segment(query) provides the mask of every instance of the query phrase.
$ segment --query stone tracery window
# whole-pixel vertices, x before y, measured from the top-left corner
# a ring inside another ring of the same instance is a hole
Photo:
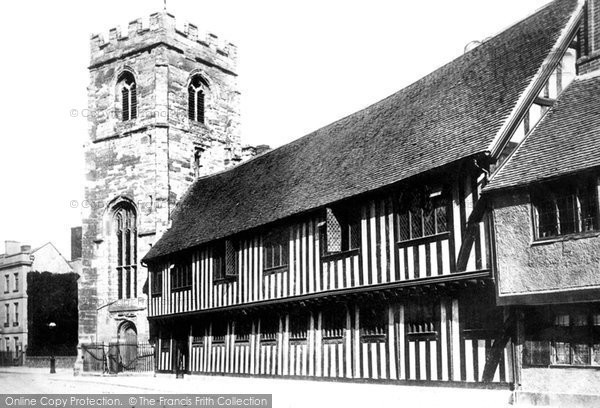
[[[117,273],[118,299],[137,298],[137,238],[136,215],[135,210],[131,204],[125,203],[120,203],[114,211],[114,222],[116,227]]]

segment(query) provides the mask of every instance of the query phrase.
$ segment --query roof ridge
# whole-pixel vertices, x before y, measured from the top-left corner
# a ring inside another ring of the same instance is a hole
[[[436,73],[459,60],[472,53],[507,31],[531,18],[535,17],[539,13],[553,4],[564,0],[552,0],[514,23],[488,37],[483,43],[476,47],[455,57],[451,60],[436,68],[402,88],[356,111],[352,112],[316,129],[289,142],[255,156],[235,166],[220,170],[216,172],[199,177],[195,180],[205,179],[225,173],[233,171],[242,167],[253,161],[257,158],[268,155],[281,149],[290,146],[323,130],[353,116],[365,111],[374,106],[378,105],[402,92],[406,91],[425,81]],[[585,0],[576,0],[580,3],[585,2]]]

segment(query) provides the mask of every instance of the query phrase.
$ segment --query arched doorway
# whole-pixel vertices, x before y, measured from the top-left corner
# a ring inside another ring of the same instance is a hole
[[[120,361],[121,371],[127,371],[134,370],[138,354],[138,346],[137,329],[134,323],[127,321],[120,325],[118,333],[120,357]]]

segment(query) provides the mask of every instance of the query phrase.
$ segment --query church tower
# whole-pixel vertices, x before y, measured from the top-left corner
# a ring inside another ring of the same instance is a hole
[[[165,11],[150,16],[148,25],[137,19],[129,24],[127,32],[111,28],[107,42],[99,34],[91,37],[90,83],[88,88],[89,108],[89,136],[85,144],[85,200],[83,204],[82,273],[79,282],[79,329],[80,343],[120,341],[147,341],[149,337],[147,314],[147,270],[139,261],[170,224],[170,216],[176,204],[196,177],[218,171],[238,161],[241,154],[239,130],[239,95],[236,70],[236,46],[222,42],[214,35],[199,36],[196,25],[188,24],[177,30],[174,17]]]

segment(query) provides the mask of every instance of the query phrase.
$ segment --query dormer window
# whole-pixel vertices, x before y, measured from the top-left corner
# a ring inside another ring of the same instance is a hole
[[[135,78],[132,73],[128,71],[125,71],[119,75],[117,83],[117,91],[120,98],[121,108],[121,117],[122,121],[132,120],[137,118],[137,91]]]
[[[208,83],[199,75],[192,76],[192,78],[188,87],[188,118],[192,121],[203,123],[205,122],[205,99],[208,89]]]

